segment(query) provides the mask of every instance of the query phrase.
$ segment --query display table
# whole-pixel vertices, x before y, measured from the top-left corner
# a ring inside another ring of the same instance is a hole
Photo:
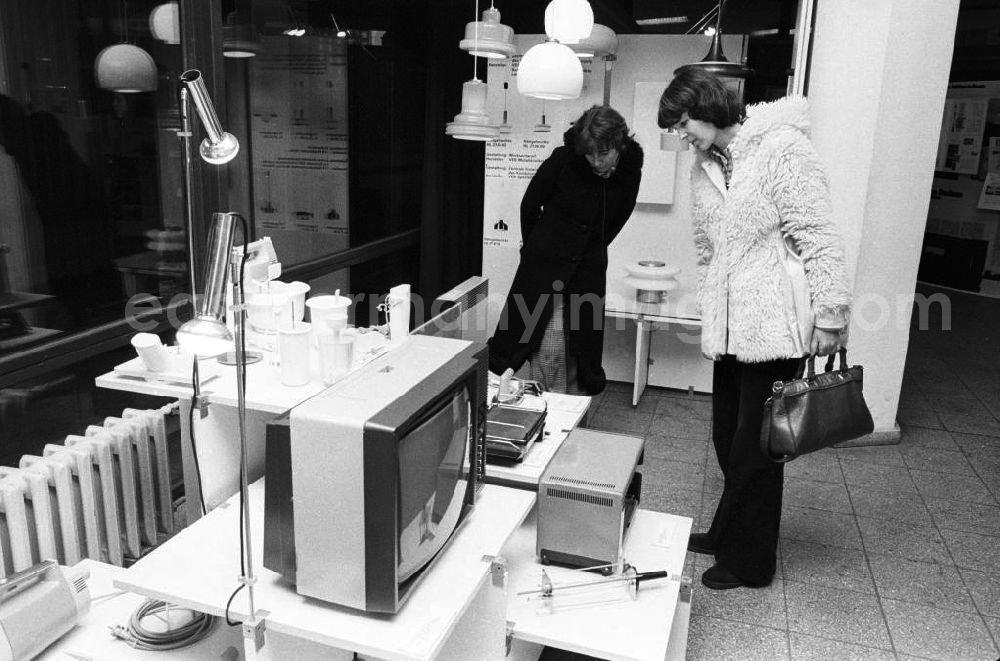
[[[652,335],[658,324],[663,325],[673,324],[691,327],[700,327],[702,322],[690,302],[684,299],[676,300],[669,296],[665,302],[657,304],[640,303],[635,298],[622,295],[612,296],[610,291],[606,301],[605,315],[608,317],[634,320],[636,324],[636,334],[634,354],[635,360],[633,379],[633,406],[637,405],[648,382],[649,358]]]
[[[496,636],[479,641],[482,647],[472,658],[490,658],[489,648],[503,648],[504,607],[502,590],[497,590],[495,616],[463,618],[476,599],[489,596],[492,557],[497,555],[533,507],[536,496],[528,491],[485,485],[474,511],[396,616],[370,615],[299,595],[278,574],[262,567],[264,480],[250,486],[251,535],[255,542],[255,605],[265,621],[265,639],[278,634],[277,642],[284,651],[291,642],[280,637],[311,642],[321,647],[352,652],[381,659],[415,659],[454,658],[451,645],[465,645],[485,635],[480,625],[495,628]],[[235,496],[225,507],[219,507],[166,542],[115,579],[116,587],[215,615],[223,615],[240,573],[238,522],[240,510]],[[245,621],[250,618],[245,594],[235,596],[228,612],[231,619]],[[284,658],[273,654],[276,649],[265,644],[262,658]]]

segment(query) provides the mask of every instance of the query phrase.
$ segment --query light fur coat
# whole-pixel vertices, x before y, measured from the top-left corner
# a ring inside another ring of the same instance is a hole
[[[817,327],[846,328],[851,294],[846,280],[843,242],[831,218],[831,204],[826,173],[808,137],[809,125],[805,98],[789,97],[772,102],[747,107],[747,119],[729,145],[733,168],[728,192],[719,165],[700,151],[692,168],[692,210],[698,274],[698,296],[702,318],[702,351],[713,360],[724,354],[734,354],[739,361],[751,363],[799,356],[792,333],[796,330],[794,305],[786,303],[788,284],[780,260],[781,231],[793,240],[803,260]]]

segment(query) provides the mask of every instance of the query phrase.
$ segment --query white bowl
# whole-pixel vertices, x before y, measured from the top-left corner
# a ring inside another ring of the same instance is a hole
[[[309,284],[303,282],[295,281],[288,283],[280,281],[271,281],[269,284],[271,293],[287,295],[291,299],[296,322],[300,322],[304,320],[306,294],[312,289]]]

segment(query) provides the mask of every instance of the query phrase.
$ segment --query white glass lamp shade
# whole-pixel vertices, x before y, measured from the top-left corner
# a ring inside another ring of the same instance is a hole
[[[131,44],[123,43],[107,47],[99,52],[95,60],[95,77],[98,87],[124,93],[133,93],[155,91],[158,85],[157,67],[151,55],[143,49]]]
[[[446,125],[446,134],[458,139],[481,141],[488,141],[499,137],[499,130],[497,126],[491,124],[486,109],[486,103],[487,85],[478,79],[474,79],[463,83],[462,104],[461,112],[455,116],[455,120]]]
[[[569,47],[553,41],[532,46],[522,57],[517,72],[517,87],[520,94],[531,97],[550,100],[562,100],[578,98],[582,90],[583,78],[583,69],[579,59]]]
[[[176,339],[181,348],[200,358],[217,356],[233,349],[234,343],[232,334],[222,321],[208,315],[200,315],[184,323],[177,332]]]
[[[613,30],[604,25],[595,23],[593,29],[588,37],[575,44],[570,44],[571,48],[580,59],[586,58],[601,57],[616,54],[619,42],[617,35]]]
[[[149,19],[150,31],[155,38],[168,44],[180,44],[180,30],[179,7],[177,2],[168,2],[155,7],[150,14]]]
[[[475,56],[498,59],[509,57],[516,51],[513,42],[514,30],[508,26],[500,23],[500,12],[492,7],[482,12],[482,21],[467,23],[465,30],[465,37],[459,44],[460,48]]]
[[[586,38],[590,35],[594,25],[594,18],[593,11],[588,0],[553,0],[547,5],[544,15],[545,32],[548,37],[564,44],[574,44]]]

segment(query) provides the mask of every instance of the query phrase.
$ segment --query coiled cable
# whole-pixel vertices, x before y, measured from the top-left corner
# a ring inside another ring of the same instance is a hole
[[[113,635],[125,641],[134,648],[142,650],[160,651],[177,649],[191,645],[206,637],[214,628],[218,618],[207,614],[171,605],[161,600],[149,599],[139,606],[132,615],[127,626],[117,625],[110,628]],[[152,631],[141,624],[145,618],[167,612],[171,608],[187,610],[191,613],[191,619],[178,627],[169,627],[167,631]]]

